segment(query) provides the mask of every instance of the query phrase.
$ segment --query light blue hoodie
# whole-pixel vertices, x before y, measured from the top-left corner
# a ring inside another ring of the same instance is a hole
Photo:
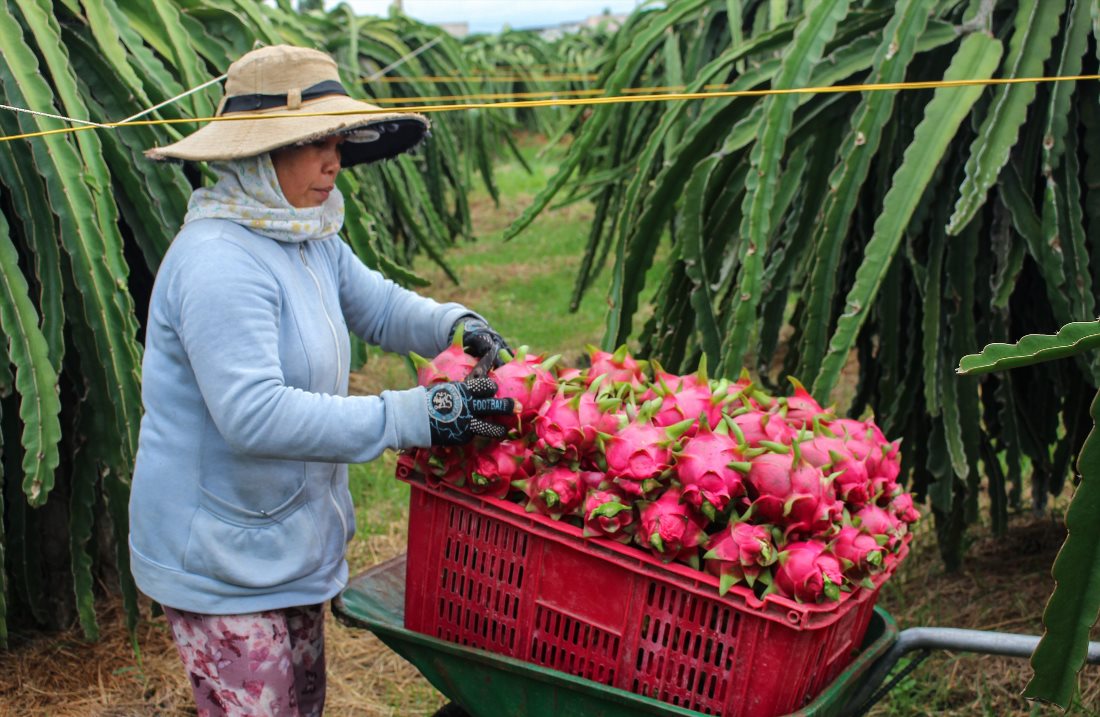
[[[235,614],[323,602],[347,584],[346,544],[355,533],[354,514],[347,481],[347,463],[369,461],[385,450],[430,444],[425,390],[385,391],[379,396],[348,396],[349,329],[368,342],[398,353],[436,354],[446,346],[451,328],[468,310],[457,304],[440,304],[399,287],[363,265],[338,236],[304,241],[277,240],[221,218],[188,221],[169,249],[160,268],[151,298],[143,364],[143,416],[130,503],[132,571],[140,590],[160,603],[183,610],[212,614]]]

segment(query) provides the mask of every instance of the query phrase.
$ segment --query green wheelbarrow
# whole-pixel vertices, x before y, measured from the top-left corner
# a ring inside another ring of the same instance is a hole
[[[388,646],[416,667],[452,703],[439,711],[436,717],[499,717],[503,715],[534,717],[630,717],[636,715],[703,717],[701,713],[565,673],[478,649],[467,647],[408,630],[404,627],[405,559],[404,554],[356,576],[333,602],[334,615],[346,625],[371,630]],[[799,717],[836,717],[856,713],[850,709],[865,689],[869,674],[898,642],[898,626],[886,611],[876,608],[861,649],[849,666],[826,687],[814,700],[792,715]]]

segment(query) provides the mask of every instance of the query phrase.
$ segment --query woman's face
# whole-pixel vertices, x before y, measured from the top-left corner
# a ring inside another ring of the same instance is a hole
[[[330,136],[308,144],[285,147],[272,151],[271,158],[282,192],[289,203],[295,208],[309,208],[321,206],[334,188],[336,177],[341,167],[340,146],[345,139],[341,136]]]

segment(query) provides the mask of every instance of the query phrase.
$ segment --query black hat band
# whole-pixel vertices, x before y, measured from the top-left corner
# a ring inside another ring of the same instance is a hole
[[[256,111],[288,106],[288,94],[251,94],[249,95],[238,95],[227,98],[222,109],[221,114]],[[340,82],[333,80],[327,80],[311,86],[302,91],[300,99],[302,102],[320,98],[325,96],[336,95],[348,96],[347,92]]]

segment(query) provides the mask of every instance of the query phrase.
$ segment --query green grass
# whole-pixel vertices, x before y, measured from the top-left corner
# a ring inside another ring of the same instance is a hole
[[[499,162],[495,169],[502,200],[498,208],[481,185],[469,194],[477,240],[460,244],[445,256],[462,282],[456,286],[427,258],[418,261],[413,268],[433,284],[419,292],[440,301],[457,301],[486,316],[512,347],[529,346],[532,351],[546,355],[562,354],[564,365],[576,365],[585,352],[585,344],[600,344],[604,331],[610,270],[603,271],[574,314],[569,309],[574,282],[586,245],[592,217],[591,204],[580,202],[543,213],[528,229],[507,243],[501,240],[503,230],[527,207],[554,172],[563,150],[556,148],[539,158],[540,144],[528,137],[519,144],[533,172],[529,174],[516,160]],[[408,496],[407,486],[393,479],[396,458],[391,453],[371,463],[350,467],[351,490],[357,506],[358,537],[383,534],[404,515]],[[374,351],[355,380],[361,390],[371,394],[389,388],[405,388],[415,384],[415,378],[404,359]],[[653,287],[658,265],[649,274],[647,285]]]

